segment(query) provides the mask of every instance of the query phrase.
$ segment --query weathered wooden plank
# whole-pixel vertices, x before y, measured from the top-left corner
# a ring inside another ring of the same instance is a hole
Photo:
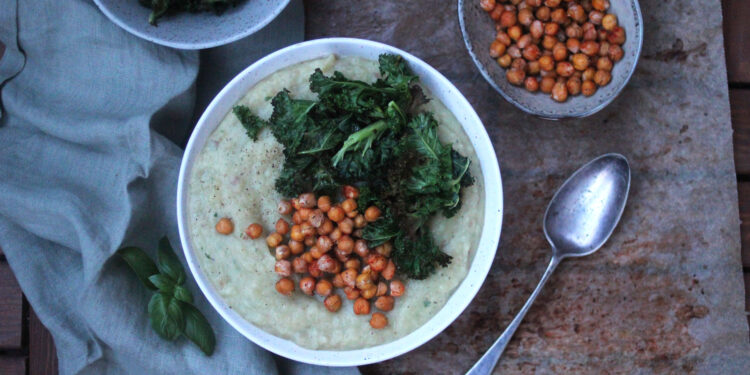
[[[8,357],[4,356],[0,358],[0,374],[7,375],[26,375],[26,357]],[[32,372],[31,374],[36,374]]]
[[[32,309],[29,319],[29,374],[52,375],[58,373],[58,365],[55,345],[51,335]]]
[[[750,25],[747,21],[750,17],[750,3],[746,0],[722,0],[723,6],[724,33],[727,67],[729,81],[735,83],[750,83]]]
[[[738,182],[739,205],[741,225],[741,239],[743,266],[746,267],[750,267],[750,182]],[[746,287],[746,291],[750,289]],[[750,284],[745,283],[749,286]]]
[[[23,313],[23,297],[22,292],[8,264],[4,262],[0,262],[0,349],[22,349]]]
[[[750,174],[750,89],[730,89],[730,98],[732,125],[734,129],[734,149],[736,170],[738,174]]]

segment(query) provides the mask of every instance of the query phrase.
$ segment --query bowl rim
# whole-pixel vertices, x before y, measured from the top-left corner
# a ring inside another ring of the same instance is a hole
[[[108,7],[102,3],[102,0],[93,0],[97,6],[105,15],[108,19],[128,32],[145,40],[161,45],[178,49],[189,50],[196,50],[217,47],[231,43],[248,36],[262,29],[277,17],[288,5],[291,0],[279,0],[279,5],[270,12],[256,24],[245,30],[234,34],[225,38],[206,41],[185,42],[175,41],[164,39],[142,31],[132,26],[122,19]]]
[[[452,83],[436,70],[420,59],[400,49],[381,43],[362,39],[346,38],[323,38],[295,44],[270,54],[247,67],[227,84],[211,102],[200,118],[187,144],[180,168],[178,179],[176,208],[180,240],[188,266],[199,287],[216,311],[236,330],[255,343],[276,354],[298,361],[317,365],[336,366],[356,366],[387,360],[405,353],[425,343],[440,333],[460,315],[473,299],[486,278],[493,262],[499,242],[503,215],[503,192],[499,165],[493,145],[480,119],[468,101]],[[276,71],[301,62],[333,54],[352,56],[376,56],[382,53],[396,53],[402,56],[436,97],[442,94],[436,94],[437,87],[444,91],[443,96],[450,96],[452,112],[469,138],[478,157],[484,184],[484,215],[480,237],[474,252],[467,274],[438,312],[423,324],[407,335],[386,343],[366,348],[350,350],[316,350],[304,348],[291,341],[269,333],[246,320],[227,305],[201,269],[188,235],[187,202],[188,178],[195,160],[206,140],[226,115],[229,109],[258,82]],[[463,119],[456,113],[455,108],[461,108]]]
[[[465,0],[457,0],[458,15],[459,23],[465,47],[475,65],[481,74],[490,85],[506,100],[522,111],[540,118],[550,120],[557,120],[588,117],[602,110],[617,98],[628,84],[636,69],[641,56],[644,37],[644,28],[641,8],[638,0],[632,0],[636,13],[638,23],[639,35],[635,61],[634,62],[621,85],[610,97],[604,100],[598,105],[587,111],[573,114],[565,114],[550,116],[538,113],[530,109],[510,96],[498,85],[478,58],[473,49],[471,43],[471,39],[467,30],[466,25],[465,17],[463,9]]]

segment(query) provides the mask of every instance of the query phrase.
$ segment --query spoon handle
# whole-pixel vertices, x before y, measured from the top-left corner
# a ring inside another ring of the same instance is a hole
[[[561,258],[553,256],[546,270],[537,286],[528,299],[522,308],[515,317],[502,334],[466,374],[467,375],[485,375],[491,373],[498,361],[501,355],[528,311],[543,287],[555,269],[560,262]]]

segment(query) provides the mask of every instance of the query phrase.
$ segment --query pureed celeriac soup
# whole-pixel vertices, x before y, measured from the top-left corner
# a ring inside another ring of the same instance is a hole
[[[439,214],[429,222],[433,237],[440,249],[452,257],[451,263],[423,280],[412,280],[396,275],[405,285],[405,294],[395,299],[394,309],[386,313],[388,324],[384,329],[375,330],[368,324],[372,314],[356,315],[352,312],[353,302],[341,296],[343,303],[340,310],[334,313],[327,310],[319,296],[308,296],[297,290],[290,296],[279,294],[274,286],[280,277],[274,271],[275,257],[270,255],[265,235],[271,232],[280,216],[277,210],[278,203],[284,198],[273,187],[284,161],[283,147],[267,129],[262,130],[257,141],[252,141],[235,115],[230,112],[213,132],[198,156],[190,174],[188,190],[188,232],[202,270],[229,307],[254,325],[272,334],[292,341],[305,348],[327,350],[358,349],[389,342],[406,335],[421,326],[440,310],[467,273],[481,233],[484,211],[484,188],[476,153],[455,117],[437,100],[433,98],[422,107],[432,113],[439,124],[438,135],[441,141],[451,143],[454,149],[471,160],[470,171],[475,180],[473,185],[463,188],[461,198],[462,206],[456,215],[448,219]],[[256,84],[237,104],[245,105],[262,118],[268,118],[274,110],[269,99],[285,88],[294,99],[315,99],[315,94],[310,91],[308,78],[317,67],[327,74],[338,70],[351,79],[372,82],[379,77],[378,62],[362,58],[329,56],[324,58],[303,62],[278,71]],[[235,228],[230,235],[219,234],[215,227],[218,219],[231,218]],[[259,223],[264,229],[264,237],[250,239],[242,230],[252,223]],[[373,305],[372,312],[378,311]]]

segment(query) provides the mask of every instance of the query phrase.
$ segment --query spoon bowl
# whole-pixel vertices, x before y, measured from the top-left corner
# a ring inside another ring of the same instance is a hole
[[[580,257],[594,253],[608,240],[621,218],[626,203],[630,185],[630,169],[627,159],[619,154],[605,154],[584,165],[565,181],[552,198],[545,214],[544,225],[544,232],[552,248],[552,256],[548,266],[539,283],[524,305],[502,334],[466,374],[469,375],[483,375],[491,373],[505,348],[541,290],[561,261],[567,257]]]
[[[630,168],[626,158],[618,154],[605,154],[589,162],[574,173],[559,189],[553,197],[546,211],[544,222],[544,233],[553,249],[553,254],[562,258],[570,256],[577,257],[588,255],[599,249],[611,235],[624,211],[630,184]]]

